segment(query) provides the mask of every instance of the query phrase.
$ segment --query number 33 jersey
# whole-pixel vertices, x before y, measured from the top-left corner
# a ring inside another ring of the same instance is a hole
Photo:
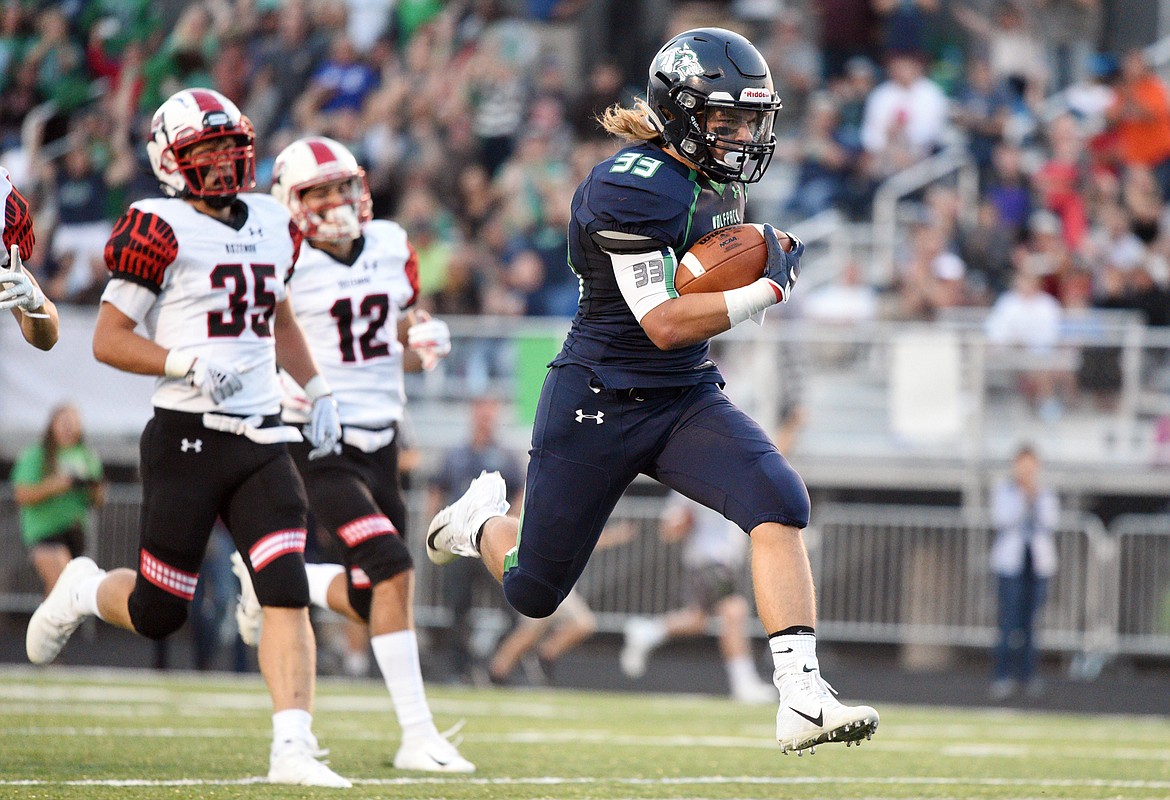
[[[343,425],[382,430],[403,417],[405,399],[403,383],[403,348],[397,337],[400,313],[413,305],[418,295],[418,261],[402,227],[388,220],[374,220],[364,225],[349,264],[306,242],[300,252],[291,286],[291,301],[319,368],[333,390]],[[291,408],[285,409],[285,419],[296,420]]]
[[[241,194],[232,205],[230,219],[225,222],[199,212],[189,202],[171,197],[136,201],[116,223],[104,255],[112,278],[101,298],[141,325],[148,337],[164,348],[189,353],[240,373],[243,388],[218,406],[181,378],[159,377],[151,402],[157,407],[193,413],[215,411],[243,415],[279,413],[281,395],[276,370],[272,318],[276,305],[287,297],[287,286],[302,238],[284,207],[266,194]]]

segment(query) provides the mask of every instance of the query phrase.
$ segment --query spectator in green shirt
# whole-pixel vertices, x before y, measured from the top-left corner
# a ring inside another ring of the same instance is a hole
[[[69,560],[83,553],[87,515],[90,507],[100,507],[105,501],[105,487],[101,463],[96,453],[85,444],[80,417],[75,406],[64,404],[53,409],[41,442],[28,448],[18,457],[11,474],[15,499],[19,507],[22,540],[43,583],[46,596]]]

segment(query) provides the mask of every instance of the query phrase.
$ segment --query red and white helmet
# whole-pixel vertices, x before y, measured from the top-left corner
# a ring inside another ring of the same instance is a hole
[[[165,193],[171,197],[218,198],[233,198],[240,192],[255,187],[254,128],[233,102],[214,90],[194,88],[179,91],[166,100],[154,114],[146,147],[151,166]],[[193,157],[186,152],[192,145],[220,137],[233,137],[237,146],[226,149],[202,153]],[[214,169],[217,179],[208,183],[207,176]]]
[[[274,182],[271,191],[274,197],[289,209],[292,218],[307,238],[328,241],[354,240],[360,236],[362,224],[372,219],[372,200],[364,172],[353,155],[344,145],[330,138],[317,136],[300,139],[289,145],[276,157],[273,170]],[[312,211],[301,201],[305,190],[332,182],[341,182],[337,200],[333,204]]]

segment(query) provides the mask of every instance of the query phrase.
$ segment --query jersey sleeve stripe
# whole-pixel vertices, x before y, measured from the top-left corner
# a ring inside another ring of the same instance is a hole
[[[289,229],[293,244],[293,249],[292,260],[285,278],[286,285],[291,281],[304,239],[303,233],[295,222],[289,221]]]
[[[131,207],[117,222],[105,249],[105,259],[112,276],[128,280],[149,288],[157,294],[161,289],[167,268],[178,257],[178,242],[172,227],[159,216]]]
[[[15,187],[9,184],[10,189],[4,201],[3,242],[5,257],[13,244],[17,244],[22,259],[27,261],[32,259],[35,240],[32,217],[28,202]]]
[[[405,272],[412,290],[411,300],[403,306],[404,309],[412,307],[418,299],[420,291],[419,270],[418,256],[412,245],[408,241],[407,245],[408,253],[408,257],[404,266]]]

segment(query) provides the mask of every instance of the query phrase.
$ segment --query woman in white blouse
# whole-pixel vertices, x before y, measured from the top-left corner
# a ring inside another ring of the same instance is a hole
[[[1037,693],[1041,687],[1036,677],[1038,657],[1035,640],[1035,619],[1045,600],[1048,580],[1055,573],[1057,562],[1054,534],[1060,515],[1059,502],[1055,493],[1040,483],[1041,462],[1037,452],[1029,445],[1022,445],[1014,456],[1011,475],[998,484],[993,492],[991,506],[996,535],[991,552],[991,567],[998,580],[998,616],[999,636],[995,654],[991,697],[996,700],[1006,699],[1022,687],[1031,694]]]

